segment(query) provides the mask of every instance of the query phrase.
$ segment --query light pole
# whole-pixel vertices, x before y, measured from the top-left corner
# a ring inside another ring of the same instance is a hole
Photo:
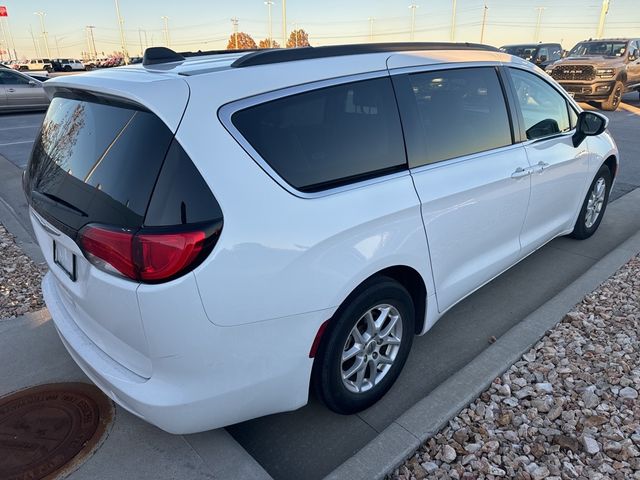
[[[34,15],[36,15],[40,17],[41,28],[42,34],[44,40],[47,57],[50,61],[51,56],[48,41],[47,33],[45,28],[44,19],[45,15],[46,17],[46,13],[42,12],[34,12]]]
[[[420,7],[414,2],[409,7],[411,10],[411,27],[410,40],[414,42],[415,34],[415,19],[416,9]]]
[[[35,51],[35,54],[37,58],[41,58],[40,50],[33,34],[33,32],[31,26],[29,26],[29,32],[32,39]]]
[[[480,44],[484,43],[484,39],[486,20],[488,8],[485,1],[483,9],[482,27],[481,28]]]
[[[268,24],[269,31],[268,35],[269,43],[269,48],[272,48],[273,45],[272,40],[272,14],[271,9],[273,4],[274,4],[273,0],[267,0],[263,3],[268,6],[268,18],[269,26]]]
[[[238,42],[238,27],[239,19],[236,17],[232,17],[231,20],[233,27],[233,34],[234,38],[235,48],[237,50],[239,49]]]
[[[603,36],[606,17],[608,13],[609,8],[610,0],[603,0],[598,27],[597,31],[596,38],[602,38]]]
[[[369,28],[370,32],[369,33],[369,41],[372,42],[373,40],[373,26],[375,19],[374,17],[370,17],[368,18],[369,24]]]
[[[456,4],[456,0],[452,0],[452,12],[451,29],[450,38],[452,42],[455,41],[456,18],[456,10],[457,6]]]
[[[541,27],[541,21],[543,12],[545,9],[545,7],[535,7],[538,12],[537,20],[536,25],[534,36],[534,41],[538,43],[540,35]]]
[[[144,53],[142,38],[142,31],[140,27],[138,29],[139,38],[140,52],[140,57],[142,57]]]
[[[287,31],[286,10],[286,0],[282,0],[282,47],[286,49],[287,39]]]
[[[124,31],[124,21],[121,16],[119,6],[119,1],[115,0],[115,4],[117,17],[118,21],[120,35],[122,52],[124,57],[125,64],[129,64],[129,55],[127,49],[125,32]]]
[[[89,50],[92,56],[92,60],[93,60],[97,59],[97,50],[95,44],[94,32],[95,26],[91,25],[87,25],[89,26],[86,26],[88,37],[89,46]]]
[[[170,48],[170,43],[171,45],[170,38],[170,34],[168,24],[169,17],[167,16],[162,16],[161,19],[163,20],[164,24],[164,28],[165,44],[167,48]]]
[[[1,18],[0,19],[0,28],[4,42],[4,46],[6,49],[8,57],[8,59],[11,59],[10,45],[9,45],[4,27],[4,25]],[[0,48],[0,59],[4,60],[4,54]]]

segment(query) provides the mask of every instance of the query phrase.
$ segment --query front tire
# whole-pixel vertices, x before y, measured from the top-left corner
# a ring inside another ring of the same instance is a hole
[[[616,111],[620,103],[624,88],[624,84],[618,80],[614,86],[613,90],[609,98],[601,103],[601,109],[608,111]]]
[[[346,302],[335,314],[325,333],[313,367],[312,382],[316,393],[329,409],[341,414],[353,414],[373,405],[389,390],[399,375],[407,359],[414,338],[415,310],[411,297],[404,287],[391,278],[380,276],[369,281]]]
[[[605,165],[602,165],[591,184],[583,204],[579,215],[571,235],[574,238],[582,240],[591,237],[598,228],[603,217],[608,203],[612,180],[609,168]]]

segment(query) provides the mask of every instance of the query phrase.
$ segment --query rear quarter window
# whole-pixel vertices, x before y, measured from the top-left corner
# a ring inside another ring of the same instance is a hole
[[[386,77],[333,86],[277,99],[238,111],[232,117],[232,123],[270,167],[288,183],[297,189],[306,192],[319,191],[407,168],[400,120],[390,79]]]

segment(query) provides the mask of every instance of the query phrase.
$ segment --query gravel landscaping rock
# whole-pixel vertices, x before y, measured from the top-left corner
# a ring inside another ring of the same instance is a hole
[[[36,265],[20,248],[16,243],[12,235],[0,223],[0,320],[21,315],[44,307],[41,291],[41,281],[46,270],[45,266]]]
[[[390,478],[401,480],[428,478],[482,479],[511,478],[520,480],[555,479],[640,479],[640,402],[637,397],[640,387],[640,257],[635,257],[585,299],[539,342],[473,402],[448,423],[447,427],[431,438],[406,462],[393,472]]]

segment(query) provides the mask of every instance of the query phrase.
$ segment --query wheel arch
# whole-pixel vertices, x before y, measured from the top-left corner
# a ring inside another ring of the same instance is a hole
[[[618,167],[619,167],[617,158],[615,155],[611,155],[607,157],[603,163],[603,165],[606,165],[609,169],[611,173],[612,177],[612,179],[616,177],[618,172]]]

